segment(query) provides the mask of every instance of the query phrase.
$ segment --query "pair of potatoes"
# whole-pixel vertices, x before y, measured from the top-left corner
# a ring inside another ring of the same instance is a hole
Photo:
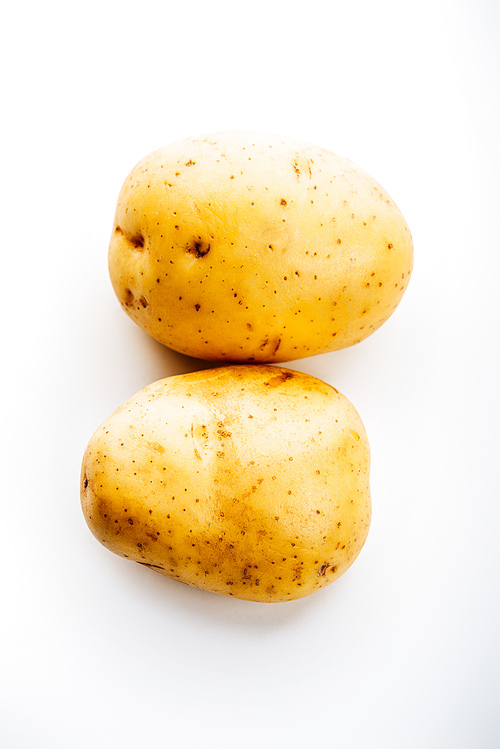
[[[147,387],[112,414],[90,439],[82,463],[81,494],[84,516],[95,537],[110,550],[188,584],[229,596],[263,602],[279,602],[303,597],[333,582],[352,564],[364,544],[370,524],[369,447],[363,424],[353,405],[333,387],[310,376],[276,364],[353,345],[375,331],[397,307],[411,275],[413,254],[410,232],[398,208],[379,184],[346,159],[308,144],[253,133],[224,133],[184,140],[150,154],[133,169],[120,192],[109,252],[110,279],[122,307],[139,326],[163,344],[187,355],[231,365],[164,379]]]

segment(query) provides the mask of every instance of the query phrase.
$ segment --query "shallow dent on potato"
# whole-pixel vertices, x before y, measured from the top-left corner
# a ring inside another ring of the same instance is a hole
[[[278,602],[306,596],[332,582],[352,564],[365,540],[370,523],[369,450],[363,425],[352,405],[332,387],[312,377],[278,367],[253,365],[228,367],[169,378],[144,389],[114,413],[96,432],[87,447],[82,464],[81,492],[83,513],[92,532],[107,549],[183,582],[221,594],[257,601]]]
[[[126,234],[120,226],[116,225],[114,231],[114,240],[126,245],[130,249],[138,251],[144,250],[146,242],[146,238],[141,231]]]

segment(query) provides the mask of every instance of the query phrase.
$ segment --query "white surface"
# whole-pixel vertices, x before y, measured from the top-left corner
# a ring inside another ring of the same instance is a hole
[[[50,2],[10,5],[1,54],[5,80],[2,149],[3,448],[1,477],[2,571],[0,745],[9,749],[71,749],[148,746],[227,748],[338,747],[345,749],[492,749],[500,746],[498,708],[500,654],[498,426],[499,342],[499,5],[490,0],[322,3],[250,3],[89,2],[81,6]],[[144,154],[179,137],[223,129],[257,129],[309,140],[351,158],[383,184],[405,214],[415,242],[415,273],[400,307],[378,333],[353,349],[289,364],[331,382],[353,401],[366,424],[372,449],[373,522],[368,542],[354,566],[337,583],[307,599],[273,606],[237,601],[191,589],[110,554],[89,534],[79,507],[79,469],[84,447],[99,423],[127,397],[157,378],[199,368],[203,364],[163,349],[132,324],[118,306],[107,276],[107,247],[117,194],[128,171]]]

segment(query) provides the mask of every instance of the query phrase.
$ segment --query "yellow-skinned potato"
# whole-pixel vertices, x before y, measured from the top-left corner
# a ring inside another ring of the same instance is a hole
[[[283,362],[350,346],[369,336],[391,315],[402,297],[412,271],[413,253],[411,235],[399,209],[381,186],[350,161],[318,147],[273,136],[232,131],[183,140],[150,154],[132,170],[119,195],[109,253],[110,278],[120,303],[133,320],[151,336],[174,350],[206,360],[240,362]]]
[[[275,366],[241,365],[170,377],[148,386],[116,411],[92,436],[82,461],[81,496],[84,515],[93,534],[107,549],[190,585],[234,597],[263,602],[280,602],[303,597],[333,582],[352,564],[364,544],[370,523],[369,450],[365,429],[354,407],[336,389],[311,376]]]

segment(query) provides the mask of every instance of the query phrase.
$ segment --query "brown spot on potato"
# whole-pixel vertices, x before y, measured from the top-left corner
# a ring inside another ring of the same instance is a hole
[[[318,571],[318,576],[325,576],[326,572],[329,567],[330,566],[328,562],[323,562]]]
[[[201,238],[197,238],[191,243],[186,247],[187,251],[193,255],[198,258],[205,257],[209,253],[211,248],[210,244],[202,241]]]
[[[130,241],[133,246],[137,249],[140,249],[144,248],[145,244],[145,240],[143,235],[139,233],[131,237]]]
[[[130,307],[134,305],[135,299],[134,295],[130,289],[126,288],[124,291],[124,298],[123,302],[125,306]]]
[[[282,371],[278,375],[271,377],[268,381],[263,384],[268,387],[276,387],[284,383],[288,380],[294,377],[293,373],[289,371]]]

